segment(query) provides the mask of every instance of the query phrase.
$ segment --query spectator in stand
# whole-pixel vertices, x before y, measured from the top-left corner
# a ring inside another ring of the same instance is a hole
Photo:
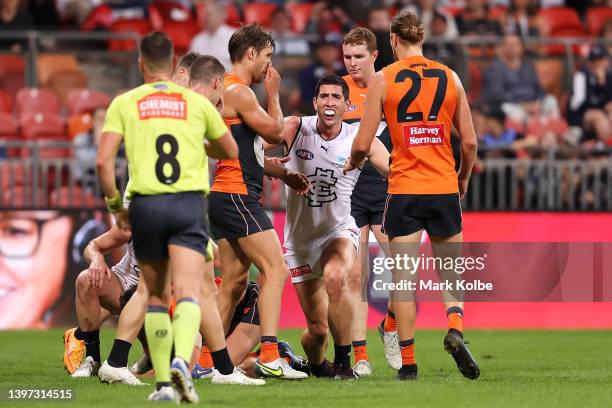
[[[582,141],[589,140],[593,135],[597,140],[612,143],[612,73],[607,48],[600,44],[596,44],[590,50],[587,64],[574,74],[568,110],[568,118],[571,125],[582,127],[586,132]]]
[[[391,47],[390,38],[390,33],[389,29],[391,21],[391,17],[388,9],[384,7],[377,7],[369,10],[368,17],[368,27],[375,35],[379,53],[375,63],[375,70],[378,71],[383,68],[396,61]]]
[[[448,28],[448,22],[446,16],[441,13],[435,12],[431,22],[430,30],[431,34],[428,41],[423,45],[423,52],[426,57],[432,59],[437,60],[447,65],[461,76],[463,67],[461,63],[463,52],[460,45],[450,42],[444,40],[444,36]]]
[[[215,1],[207,1],[202,23],[203,31],[196,35],[192,40],[189,50],[191,52],[197,52],[203,55],[211,55],[217,58],[223,65],[228,73],[231,68],[231,63],[228,48],[228,44],[231,37],[235,30],[225,24],[226,14],[225,6],[219,2]]]
[[[483,135],[479,143],[482,147],[486,158],[492,155],[499,157],[498,152],[503,150],[510,151],[519,138],[519,134],[516,130],[505,126],[506,119],[506,115],[499,107],[490,107],[484,111]]]
[[[430,27],[431,29],[431,23],[436,12],[443,14],[446,18],[447,22],[447,29],[443,36],[444,39],[454,39],[459,36],[459,32],[455,20],[452,15],[436,8],[436,0],[414,0],[414,4],[407,5],[405,8],[419,15],[422,19],[425,30],[425,37],[428,38],[431,34]]]
[[[464,8],[455,20],[460,34],[463,36],[501,35],[502,30],[500,25],[497,21],[489,19],[489,7],[486,0],[466,0]]]
[[[317,35],[325,41],[330,41],[340,45],[345,34],[356,25],[345,12],[339,7],[333,7],[329,5],[327,1],[319,1],[314,4],[311,15],[304,33],[312,35]]]
[[[342,63],[339,59],[340,55],[339,47],[336,43],[327,41],[321,41],[315,48],[315,62],[306,68],[300,75],[301,96],[302,108],[302,112],[312,112],[313,108],[312,103],[314,95],[313,93],[319,79],[327,75],[344,75],[346,72]]]
[[[276,47],[275,56],[299,56],[301,57],[309,55],[310,51],[308,43],[301,37],[291,31],[291,18],[288,12],[284,8],[280,7],[271,14],[271,31],[275,41]]]
[[[523,47],[520,37],[511,34],[504,36],[498,48],[498,56],[491,64],[485,73],[482,97],[484,103],[493,106],[501,106],[502,110],[513,120],[524,125],[530,116],[540,115],[549,116],[558,116],[558,104],[554,96],[546,96],[541,86],[533,64],[524,60]]]
[[[97,147],[101,134],[104,123],[106,109],[100,108],[95,110],[92,116],[92,126],[90,130],[76,135],[73,140],[74,150],[74,162],[73,173],[76,179],[80,181],[81,185],[85,188],[91,191],[95,191],[95,187],[97,180],[95,165],[95,160],[97,152]]]
[[[537,16],[539,7],[537,1],[538,0],[512,0],[508,12],[501,15],[501,24],[506,34],[514,34],[522,38],[535,36],[539,36],[538,20]]]
[[[27,30],[34,29],[35,27],[31,17],[21,6],[21,0],[3,0],[0,10],[0,31]],[[9,48],[14,52],[21,52],[27,45],[27,40],[2,40],[0,43],[0,48],[5,49]]]

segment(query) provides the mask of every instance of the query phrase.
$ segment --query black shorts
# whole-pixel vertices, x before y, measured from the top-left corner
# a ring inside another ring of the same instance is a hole
[[[384,182],[374,183],[362,183],[358,181],[354,188],[351,198],[351,215],[355,220],[358,228],[360,228],[366,225],[381,225],[387,194],[388,183]]]
[[[405,194],[388,194],[387,203],[383,220],[383,232],[390,237],[406,236],[424,229],[430,236],[441,237],[450,237],[462,231],[462,212],[458,193],[451,194],[435,194],[427,195]]]
[[[240,323],[244,323],[256,325],[260,325],[258,309],[257,303],[259,294],[259,288],[258,284],[252,281],[248,281],[245,295],[243,299],[236,307],[234,314],[232,318],[227,336],[231,334]]]
[[[134,196],[129,208],[129,221],[132,228],[134,250],[138,260],[157,262],[168,259],[168,245],[173,244],[189,248],[208,256],[209,236],[208,237],[206,211],[207,207],[205,196],[199,192],[187,192],[183,193],[144,196]]]
[[[209,215],[213,237],[218,240],[221,239],[233,240],[259,232],[273,229],[273,225],[258,200],[254,197],[250,195],[235,194],[219,192],[211,192],[208,197],[209,205]]]

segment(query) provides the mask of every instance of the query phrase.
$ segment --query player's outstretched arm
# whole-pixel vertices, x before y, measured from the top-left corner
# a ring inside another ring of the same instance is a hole
[[[386,93],[386,82],[382,72],[378,72],[374,77],[368,87],[365,112],[360,124],[358,133],[352,144],[351,155],[345,166],[344,173],[353,170],[357,167],[365,160],[368,155],[381,120],[382,112],[382,106]]]
[[[258,134],[267,142],[271,144],[278,144],[282,142],[283,120],[282,112],[278,106],[278,112],[272,111],[273,117],[261,107],[258,102],[255,93],[248,87],[244,85],[234,85],[226,89],[224,96],[224,100],[226,107],[231,106],[236,113],[242,118],[249,128],[253,130]]]
[[[206,142],[206,147],[207,155],[212,158],[219,160],[228,159],[236,159],[238,156],[238,148],[237,144],[235,140],[229,131],[228,131],[219,138],[211,141]]]
[[[390,169],[389,162],[390,155],[384,144],[377,138],[374,138],[370,151],[368,155],[368,160],[372,165],[380,174],[386,178],[388,178],[390,173]]]
[[[310,190],[310,181],[304,174],[292,171],[276,163],[276,160],[265,159],[264,164],[264,174],[269,177],[281,179],[284,183],[297,192],[298,195],[304,195]],[[287,162],[289,157],[279,160],[281,162]]]
[[[458,93],[458,101],[453,120],[453,124],[458,131],[462,142],[461,153],[461,163],[458,175],[459,191],[461,200],[465,195],[467,189],[473,166],[476,160],[478,144],[470,110],[465,91],[457,74],[453,73],[454,78]]]
[[[108,231],[91,241],[84,250],[84,257],[90,264],[88,270],[90,285],[98,288],[102,287],[103,282],[102,278],[105,274],[108,281],[111,279],[111,272],[106,263],[104,257],[105,254],[112,250],[120,247],[128,243],[131,237],[131,232],[123,230],[113,225]]]

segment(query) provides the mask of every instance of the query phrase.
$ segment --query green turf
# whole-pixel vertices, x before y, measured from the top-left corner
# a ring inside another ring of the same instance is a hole
[[[385,362],[381,344],[375,332],[369,332],[368,342],[370,358],[374,367],[374,376],[351,382],[311,379],[300,382],[269,380],[264,387],[213,386],[206,380],[196,382],[203,406],[226,407],[369,407],[514,407],[530,406],[545,407],[612,407],[612,331],[469,331],[472,351],[481,365],[481,379],[474,381],[465,380],[457,371],[451,358],[442,348],[443,331],[418,331],[416,341],[416,353],[419,366],[419,381],[410,383],[394,381],[394,373]],[[112,407],[152,406],[145,402],[151,387],[112,386],[101,384],[95,379],[73,380],[63,371],[61,330],[53,330],[45,332],[0,332],[0,389],[17,388],[73,389],[76,399],[71,403],[37,403],[36,406],[96,406]],[[107,356],[114,332],[106,329],[102,335],[102,356]],[[298,331],[283,331],[280,337],[289,341],[294,345],[298,344]],[[0,406],[26,407],[33,404],[0,402]],[[140,352],[139,346],[132,351],[130,361],[135,360]]]

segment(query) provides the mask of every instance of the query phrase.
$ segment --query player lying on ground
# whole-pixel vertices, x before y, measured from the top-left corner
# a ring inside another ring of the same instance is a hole
[[[308,325],[302,336],[301,341],[313,375],[341,379],[357,378],[350,364],[353,307],[348,293],[347,278],[352,269],[359,243],[359,231],[350,212],[350,197],[361,170],[344,175],[341,170],[350,154],[351,145],[358,128],[341,121],[348,105],[349,87],[341,77],[327,76],[321,79],[316,87],[313,100],[316,116],[286,118],[283,137],[289,161],[285,166],[294,171],[306,174],[313,186],[305,196],[300,196],[287,189],[287,210],[285,230],[285,259]],[[377,139],[372,142],[372,147],[368,157],[373,166],[385,176],[389,170],[389,153],[381,142]],[[329,330],[333,337],[335,355],[333,365],[324,358]]]

